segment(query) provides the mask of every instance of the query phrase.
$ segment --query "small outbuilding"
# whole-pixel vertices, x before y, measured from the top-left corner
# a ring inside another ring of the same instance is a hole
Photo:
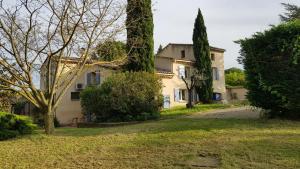
[[[248,92],[248,91],[245,87],[241,86],[226,86],[227,101],[242,101],[247,100],[246,96]]]

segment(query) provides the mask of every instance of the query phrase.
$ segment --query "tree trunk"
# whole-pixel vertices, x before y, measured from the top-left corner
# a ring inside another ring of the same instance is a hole
[[[193,108],[192,97],[192,90],[188,90],[188,101],[187,108]]]
[[[54,125],[54,115],[53,111],[47,111],[49,112],[45,113],[44,117],[45,127],[45,131],[47,135],[50,135],[54,133],[55,126]]]

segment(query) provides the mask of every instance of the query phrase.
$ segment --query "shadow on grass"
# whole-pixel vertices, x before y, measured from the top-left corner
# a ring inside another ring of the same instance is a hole
[[[186,115],[189,115],[194,113],[203,112],[207,112],[207,111],[224,109],[233,107],[237,107],[237,106],[226,104],[203,104],[199,105],[195,105],[195,107],[191,109],[187,109],[185,106],[181,106],[170,109],[166,109],[161,112],[161,119],[167,119],[179,117]]]
[[[149,132],[153,132],[157,130],[157,132],[162,132],[167,129],[171,129],[177,130],[176,125],[173,121],[173,120],[177,121],[175,123],[179,123],[179,125],[186,122],[192,120],[185,119],[181,119],[181,117],[195,113],[200,112],[205,112],[213,110],[230,108],[235,106],[228,104],[198,104],[200,105],[195,105],[195,107],[191,109],[187,109],[185,106],[181,106],[170,109],[166,109],[161,112],[161,117],[159,121],[152,121],[144,122],[140,124],[132,124],[124,126],[104,128],[90,128],[86,129],[84,128],[79,129],[69,128],[64,128],[56,130],[56,135],[71,136],[89,136],[105,134],[124,133]],[[183,129],[187,126],[186,125],[182,127],[180,126],[178,127]],[[174,120],[178,119],[178,121]]]
[[[147,122],[140,124],[133,125],[127,126],[107,128],[63,128],[57,129],[55,135],[58,136],[72,136],[77,137],[92,136],[96,136],[116,134],[136,134],[134,133],[143,134],[157,134],[167,132],[176,132],[193,130],[197,130],[207,132],[222,130],[246,130],[269,129],[277,129],[292,128],[296,128],[300,126],[300,122],[295,122],[275,120],[269,120],[235,119],[189,119],[182,118],[178,119],[174,119],[164,120],[152,122]]]

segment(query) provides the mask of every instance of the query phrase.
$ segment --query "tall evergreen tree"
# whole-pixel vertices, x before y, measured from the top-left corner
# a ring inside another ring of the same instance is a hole
[[[162,53],[163,48],[163,47],[164,46],[160,45],[157,51],[157,53],[158,55],[161,51]]]
[[[206,79],[203,85],[199,86],[196,86],[196,90],[199,96],[200,101],[205,102],[203,103],[208,103],[212,101],[213,93],[213,85],[212,68],[210,56],[210,48],[208,40],[207,35],[206,29],[203,17],[200,9],[199,8],[197,17],[195,21],[194,27],[193,38],[193,46],[194,54],[196,62],[195,65],[199,73],[203,74]]]
[[[127,52],[129,55],[128,70],[135,71],[141,71],[154,72],[154,48],[153,31],[154,27],[153,20],[152,7],[151,0],[128,0],[126,25],[127,27]]]
[[[296,19],[300,19],[300,6],[295,5],[286,3],[282,3],[282,5],[283,5],[287,12],[286,12],[282,15],[280,15],[280,17],[281,21],[286,22],[291,21]]]

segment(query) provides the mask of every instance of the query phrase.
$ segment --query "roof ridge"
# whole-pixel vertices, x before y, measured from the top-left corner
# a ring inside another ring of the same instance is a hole
[[[169,43],[166,47],[170,45],[182,45],[189,46],[193,46],[193,44],[191,43]],[[216,50],[225,52],[226,50],[222,48],[211,46],[209,47],[213,50]]]

